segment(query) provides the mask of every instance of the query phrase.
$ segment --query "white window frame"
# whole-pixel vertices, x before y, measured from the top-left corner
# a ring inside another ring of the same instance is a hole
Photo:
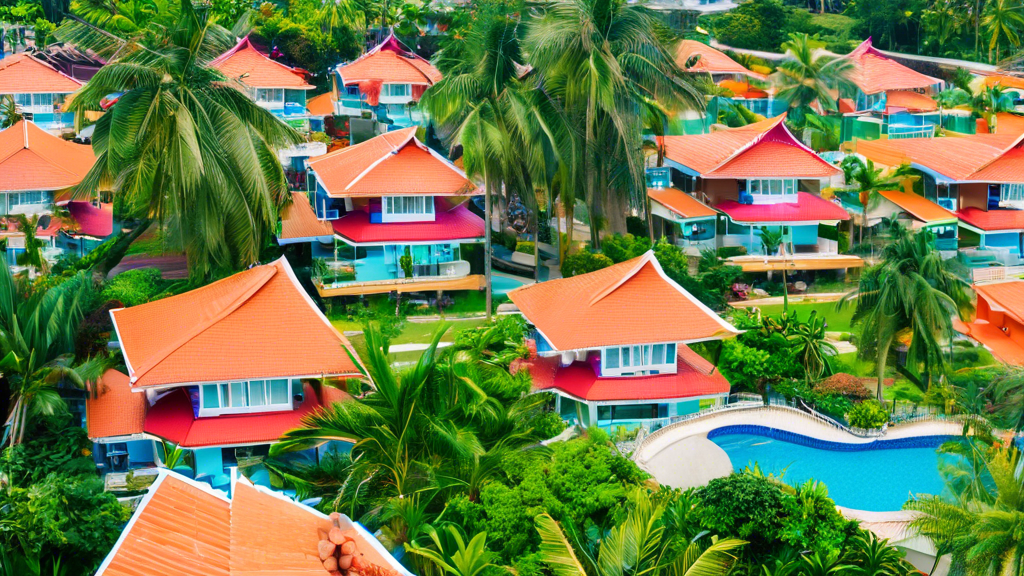
[[[58,112],[57,105],[62,103],[64,100],[62,93],[16,93],[10,95],[14,100],[18,110],[25,113],[42,114],[53,114]],[[28,101],[26,104],[24,100]]]
[[[255,88],[255,102],[260,105],[269,106],[283,106],[285,101],[285,90],[282,88]],[[271,96],[271,98],[266,98],[267,94]],[[277,97],[279,93],[280,98]]]
[[[656,370],[660,374],[673,374],[677,372],[677,365],[678,345],[674,342],[661,342],[663,343],[641,344],[625,346],[615,346],[601,348],[601,377],[622,377],[647,375]],[[660,362],[656,362],[655,355]]]
[[[797,179],[747,179],[746,193],[751,195],[755,204],[785,203],[797,202],[797,193],[799,188]]]
[[[382,196],[381,200],[382,222],[388,223],[395,222],[411,222],[434,221],[436,216],[433,196]]]
[[[1006,202],[1009,203],[1024,203],[1024,183],[1016,183],[1012,184],[1000,184],[1000,203]]]
[[[11,194],[16,194],[17,201],[11,203],[11,207],[18,206],[44,206],[50,204],[51,200],[46,191],[22,191]],[[33,199],[33,201],[23,201],[22,197],[29,194],[33,195],[38,194],[39,196],[38,200]]]
[[[200,384],[199,417],[211,417],[226,414],[255,413],[270,412],[293,410],[292,387],[294,379],[286,378],[269,378],[265,379],[238,380]],[[274,382],[284,382],[286,389],[286,397],[284,402],[272,403],[271,384]],[[206,407],[207,387],[215,387],[217,394],[217,407]],[[252,404],[252,395],[255,383],[262,383],[262,404]],[[236,397],[236,389],[240,385],[243,396],[239,405],[231,405],[240,399]]]

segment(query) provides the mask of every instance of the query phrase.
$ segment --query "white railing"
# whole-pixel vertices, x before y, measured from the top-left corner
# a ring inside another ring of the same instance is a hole
[[[996,267],[975,268],[971,270],[972,280],[975,283],[991,282],[1004,280],[1008,278],[1014,278],[1024,276],[1024,266],[1002,266]]]

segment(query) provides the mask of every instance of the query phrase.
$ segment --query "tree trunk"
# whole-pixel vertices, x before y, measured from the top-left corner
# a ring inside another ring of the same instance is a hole
[[[535,211],[534,226],[534,246],[535,268],[535,276],[534,278],[536,282],[540,282],[540,271],[541,261],[539,253],[539,243],[540,245],[539,236],[540,225],[539,216],[539,211]]]
[[[877,386],[876,394],[877,400],[881,403],[883,403],[884,372],[886,366],[889,344],[887,343],[884,344],[880,342],[878,345],[876,356]]]
[[[484,264],[485,268],[485,288],[486,296],[485,300],[486,310],[486,317],[489,322],[492,318],[492,274],[491,249],[492,227],[491,208],[492,184],[485,173],[485,260]]]

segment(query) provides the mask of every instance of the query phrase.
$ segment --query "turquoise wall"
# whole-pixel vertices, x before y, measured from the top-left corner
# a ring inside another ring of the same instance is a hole
[[[817,244],[818,240],[818,228],[817,223],[813,225],[801,226],[794,226],[791,228],[792,232],[793,243],[797,245],[808,245]]]
[[[198,448],[193,451],[194,455],[196,474],[198,476],[202,474],[209,474],[214,477],[224,474],[221,448],[217,447],[211,448]]]

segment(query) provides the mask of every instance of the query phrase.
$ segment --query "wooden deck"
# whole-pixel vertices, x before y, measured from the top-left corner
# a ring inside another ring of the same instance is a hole
[[[864,262],[860,257],[847,255],[816,256],[812,255],[797,255],[785,257],[740,256],[727,259],[729,264],[741,266],[743,272],[761,272],[783,270],[791,271],[828,270],[864,267]]]
[[[351,283],[335,287],[322,287],[317,284],[317,290],[321,297],[348,296],[386,293],[395,292],[401,293],[472,290],[480,290],[485,288],[485,277],[481,275],[471,275],[452,279],[434,278],[421,280],[413,279],[403,279],[355,283]]]

